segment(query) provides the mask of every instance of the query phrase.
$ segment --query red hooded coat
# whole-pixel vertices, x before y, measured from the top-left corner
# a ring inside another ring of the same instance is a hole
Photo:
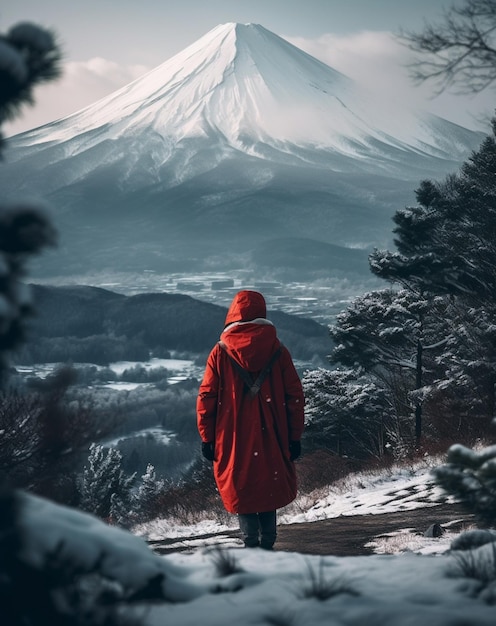
[[[225,507],[229,512],[239,514],[272,511],[289,503],[296,497],[296,476],[293,462],[290,461],[289,442],[300,440],[304,422],[304,397],[301,383],[288,351],[278,340],[275,327],[266,318],[266,309],[264,297],[255,291],[241,291],[235,297],[228,311],[225,328],[221,335],[222,347],[217,343],[209,355],[197,402],[197,423],[202,442],[215,442],[214,476]],[[245,383],[229,357],[233,357],[255,379],[281,345],[281,352],[274,362],[258,393],[252,397]]]

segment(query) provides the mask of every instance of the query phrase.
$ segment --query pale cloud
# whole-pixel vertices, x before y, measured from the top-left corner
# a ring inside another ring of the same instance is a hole
[[[368,88],[377,93],[393,91],[398,98],[404,93],[411,97],[412,92],[417,92],[415,96],[416,100],[424,101],[431,90],[426,87],[417,90],[409,79],[407,66],[412,60],[411,52],[395,38],[392,33],[385,31],[364,31],[346,36],[325,34],[316,39],[292,38],[286,38],[292,43],[308,53],[360,83],[364,87]]]
[[[392,33],[385,31],[362,31],[349,35],[324,34],[317,38],[312,39],[297,37],[286,37],[290,42],[331,66],[345,73],[362,72],[362,62],[367,59],[371,65],[375,65],[382,60],[388,60],[399,52],[407,60],[409,51],[397,41]]]
[[[414,61],[413,54],[394,34],[388,31],[363,31],[347,35],[326,34],[314,39],[307,39],[299,37],[284,37],[289,41],[320,60],[353,79],[376,95],[405,106],[424,109],[459,124],[478,130],[487,130],[489,118],[494,114],[495,92],[489,89],[480,94],[462,95],[446,92],[437,95],[433,85],[428,83],[417,85],[410,78],[408,66]]]
[[[99,57],[95,57],[86,62],[70,62],[66,64],[65,71],[66,79],[71,80],[75,83],[82,79],[87,81],[94,86],[103,90],[112,89],[116,89],[136,79],[150,69],[145,66],[141,65],[122,66],[112,61]]]
[[[52,83],[38,87],[35,91],[35,106],[23,108],[20,116],[12,122],[4,125],[3,130],[5,135],[9,136],[61,118],[82,109],[131,82],[151,69],[142,65],[134,65],[124,66],[100,57],[96,57],[84,62],[68,62],[64,64],[62,78]]]

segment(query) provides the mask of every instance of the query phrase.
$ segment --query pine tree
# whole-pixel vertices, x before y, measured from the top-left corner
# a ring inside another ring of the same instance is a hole
[[[331,362],[357,369],[372,376],[389,397],[395,415],[396,433],[411,440],[415,430],[415,439],[419,442],[422,432],[422,401],[418,392],[433,381],[439,369],[434,359],[442,348],[446,331],[444,314],[448,303],[441,297],[428,297],[409,289],[397,291],[391,289],[372,292],[356,298],[346,310],[337,316],[336,323],[329,329],[335,346],[331,356]]]
[[[22,282],[25,272],[25,265],[29,257],[40,252],[44,247],[55,244],[55,231],[50,221],[39,208],[23,203],[0,206],[0,377],[4,374],[7,364],[7,353],[17,347],[23,338],[25,318],[31,313],[31,308],[28,289]],[[17,115],[22,105],[33,103],[33,89],[37,84],[55,79],[60,73],[60,52],[53,33],[29,23],[22,23],[13,27],[4,35],[0,35],[0,125]],[[4,146],[4,141],[0,132],[0,157]]]
[[[330,370],[320,369],[306,372],[302,380],[306,399],[306,422],[305,439],[310,449],[327,449],[341,456],[362,457],[371,455],[379,457],[383,454],[388,417],[391,413],[387,399],[382,389],[371,380],[361,376],[353,370]]]
[[[435,294],[450,294],[496,309],[496,175],[496,117],[492,122],[492,135],[487,137],[481,145],[479,150],[471,155],[458,174],[449,176],[443,183],[424,181],[416,192],[418,206],[398,211],[394,217],[397,252],[375,251],[370,258],[370,267],[374,274],[387,280]]]
[[[423,297],[443,298],[446,303],[445,315],[439,316],[447,322],[439,327],[440,335],[431,339],[444,347],[436,361],[436,375],[430,383],[429,393],[431,404],[464,420],[464,415],[484,416],[487,423],[495,413],[495,378],[496,347],[492,320],[496,317],[496,118],[492,124],[492,135],[488,136],[455,175],[448,176],[444,182],[423,181],[416,193],[418,206],[398,211],[394,217],[396,251],[375,251],[370,258],[370,269],[378,276],[397,284]]]
[[[496,445],[486,447],[479,451],[475,451],[458,444],[451,447],[448,452],[447,463],[435,469],[434,474],[439,485],[443,487],[446,491],[457,498],[470,512],[474,513],[479,524],[483,526],[494,526],[496,522]]]
[[[61,75],[61,52],[53,32],[28,22],[23,22],[15,25],[4,35],[0,35],[0,124],[18,115],[22,106],[34,102],[33,90],[37,85],[54,80]]]
[[[153,514],[155,504],[160,494],[164,491],[165,485],[165,480],[157,480],[155,468],[152,464],[148,464],[145,473],[141,478],[141,483],[138,488],[134,500],[136,513],[142,518],[147,518]]]
[[[452,329],[441,353],[437,358],[437,362],[443,373],[435,382],[431,389],[431,394],[434,400],[441,399],[445,407],[443,414],[451,414],[452,434],[473,439],[487,437],[491,421],[496,414],[496,330],[493,312],[478,306],[469,307],[455,300],[450,312]]]
[[[82,509],[92,513],[103,519],[122,523],[126,516],[130,514],[131,502],[131,488],[136,474],[127,477],[122,469],[122,454],[115,448],[107,448],[93,443],[90,447],[90,453],[88,459],[88,465],[84,469],[81,484],[81,498],[80,505]]]

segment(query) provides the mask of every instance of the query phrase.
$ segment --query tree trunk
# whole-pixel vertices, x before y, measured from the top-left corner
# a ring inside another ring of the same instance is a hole
[[[416,365],[416,391],[422,387],[422,344],[420,340],[417,342]],[[422,407],[419,401],[415,408],[415,432],[416,444],[418,445],[420,442],[422,434]]]

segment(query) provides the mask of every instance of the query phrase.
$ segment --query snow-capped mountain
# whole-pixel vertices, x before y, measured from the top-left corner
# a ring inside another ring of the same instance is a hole
[[[422,177],[442,176],[455,169],[480,142],[481,135],[429,114],[408,111],[392,103],[382,104],[348,78],[259,25],[223,24],[212,30],[192,45],[141,78],[79,112],[11,139],[0,181],[6,192],[42,194],[53,206],[63,234],[80,228],[92,234],[92,251],[97,239],[107,252],[104,233],[109,224],[121,246],[169,243],[177,250],[197,245],[218,251],[218,241],[230,241],[237,252],[242,239],[302,236],[330,243],[369,245],[385,240],[385,218],[413,198],[412,191]]]

